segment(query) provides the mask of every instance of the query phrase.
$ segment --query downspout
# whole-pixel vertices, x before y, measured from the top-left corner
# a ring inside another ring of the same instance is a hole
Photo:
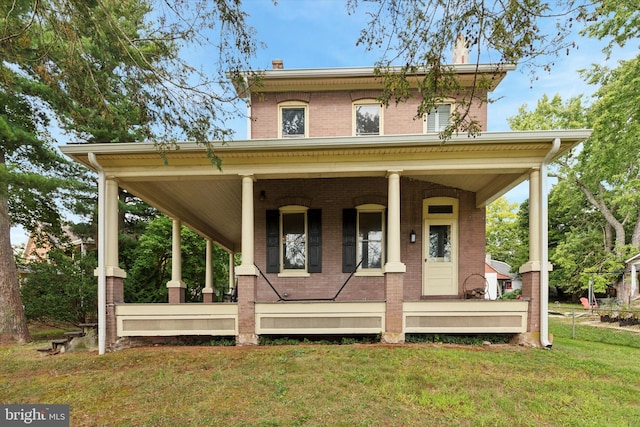
[[[88,157],[89,161],[98,173],[98,351],[100,355],[105,354],[106,346],[106,273],[105,266],[106,252],[105,248],[106,220],[104,217],[105,209],[105,201],[106,183],[104,170],[98,162],[94,152],[89,152]]]
[[[540,201],[541,207],[540,214],[541,218],[539,231],[540,235],[540,338],[540,342],[543,347],[547,348],[551,348],[553,344],[549,341],[548,324],[548,308],[549,274],[548,266],[549,262],[548,239],[548,205],[547,182],[547,166],[551,159],[556,155],[559,150],[561,142],[559,138],[555,138],[549,151],[542,161],[540,168]]]

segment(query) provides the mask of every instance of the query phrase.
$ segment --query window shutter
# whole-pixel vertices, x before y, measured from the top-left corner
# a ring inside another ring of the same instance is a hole
[[[266,210],[266,255],[267,261],[266,269],[267,273],[279,273],[280,269],[279,248],[280,250],[279,223],[280,216],[278,210]]]
[[[321,217],[321,209],[311,209],[307,211],[308,227],[308,244],[309,256],[308,273],[322,273],[322,260]]]
[[[354,271],[357,263],[356,260],[356,247],[357,241],[356,237],[357,232],[356,228],[357,222],[357,209],[343,209],[343,238],[342,269],[343,273],[350,273]]]

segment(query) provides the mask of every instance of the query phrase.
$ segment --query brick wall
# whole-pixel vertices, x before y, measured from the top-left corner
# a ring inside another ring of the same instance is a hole
[[[264,190],[266,198],[262,200],[255,199],[255,237],[255,262],[262,271],[266,273],[266,243],[265,218],[267,209],[275,209],[292,202],[308,204],[309,208],[322,209],[322,273],[315,273],[303,278],[279,277],[275,274],[266,274],[269,280],[282,296],[286,292],[289,298],[332,298],[348,277],[348,273],[342,273],[342,208],[352,208],[364,202],[382,200],[386,204],[388,182],[386,178],[363,178],[276,180],[260,180],[255,183],[254,191],[256,195]],[[403,278],[404,300],[419,300],[422,294],[422,199],[426,196],[431,197],[438,192],[456,196],[460,199],[459,224],[459,290],[461,295],[463,282],[468,276],[477,277],[478,283],[476,287],[484,287],[484,281],[480,276],[484,275],[485,244],[484,227],[485,216],[484,209],[475,209],[473,193],[452,189],[448,189],[432,183],[401,178],[401,258],[408,268]],[[354,276],[343,290],[338,300],[385,300],[385,281],[383,276],[369,277]],[[261,276],[257,282],[256,301],[272,301],[278,298]],[[409,235],[412,230],[416,231],[417,243],[409,244]]]
[[[531,271],[522,274],[522,297],[530,300],[529,307],[527,331],[531,332],[534,331],[540,331],[540,271]]]
[[[309,105],[308,120],[310,137],[322,137],[353,136],[353,93],[346,91],[328,91],[309,93]],[[252,96],[251,113],[252,118],[251,139],[266,139],[278,137],[278,94],[266,93]],[[419,102],[417,96],[396,105],[393,101],[383,112],[383,131],[384,135],[419,134],[423,133],[423,121],[415,118]],[[472,106],[470,115],[481,123],[482,130],[486,130],[487,116],[487,102],[481,104],[477,103]],[[378,97],[379,92],[368,91],[372,98]]]

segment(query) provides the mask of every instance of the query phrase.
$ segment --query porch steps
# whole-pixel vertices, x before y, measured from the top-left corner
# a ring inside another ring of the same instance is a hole
[[[83,329],[81,330],[65,332],[63,338],[51,340],[51,346],[47,347],[35,349],[41,354],[46,355],[54,355],[64,353],[69,349],[70,345],[74,338],[80,338],[85,337],[89,332],[97,330],[97,323],[84,323],[77,325]]]

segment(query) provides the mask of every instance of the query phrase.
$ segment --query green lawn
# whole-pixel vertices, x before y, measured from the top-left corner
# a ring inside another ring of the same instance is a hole
[[[438,344],[391,346],[376,344],[279,346],[244,348],[234,347],[152,347],[126,350],[101,356],[87,352],[41,357],[34,349],[43,344],[0,347],[0,403],[68,403],[71,409],[71,425],[164,426],[216,425],[309,426],[399,425],[434,426],[639,426],[640,414],[640,335],[628,332],[615,332],[617,343],[605,344],[612,334],[612,330],[582,326],[573,340],[570,320],[552,320],[550,328],[555,337],[552,351],[512,346],[453,346]]]

